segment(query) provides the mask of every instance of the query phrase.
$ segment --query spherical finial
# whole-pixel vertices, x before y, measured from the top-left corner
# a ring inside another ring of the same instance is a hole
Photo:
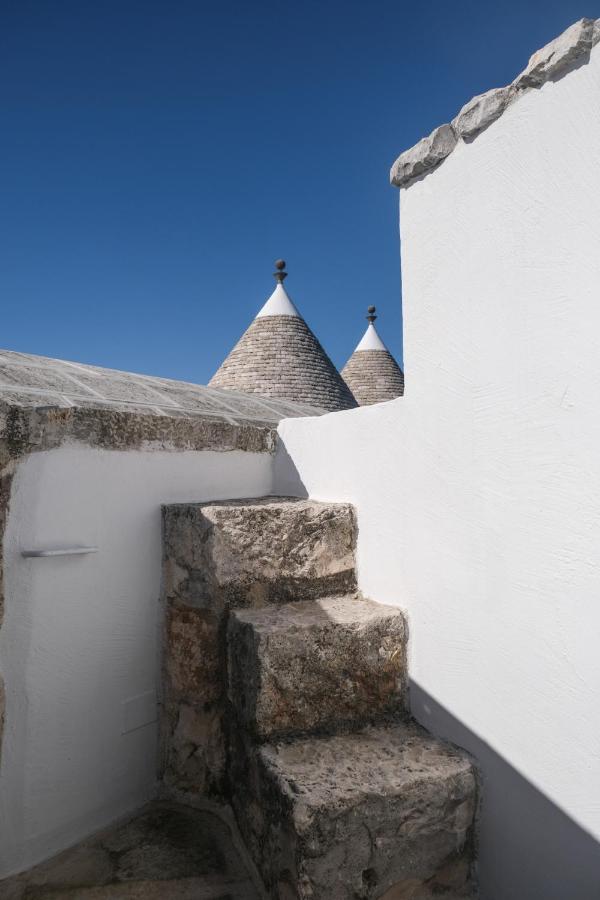
[[[371,324],[375,321],[377,317],[375,313],[376,311],[376,307],[372,305],[368,307],[368,314],[366,318]]]
[[[275,278],[278,283],[282,283],[287,276],[287,274],[284,270],[286,265],[285,261],[283,259],[279,259],[275,261],[275,266],[277,271],[273,274]]]

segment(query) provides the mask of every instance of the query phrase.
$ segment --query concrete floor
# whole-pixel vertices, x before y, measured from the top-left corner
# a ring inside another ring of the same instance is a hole
[[[235,848],[231,831],[223,819],[214,813],[172,803],[158,802],[145,808],[134,817],[100,833],[24,874],[0,882],[0,900],[126,900],[260,900],[242,857]]]

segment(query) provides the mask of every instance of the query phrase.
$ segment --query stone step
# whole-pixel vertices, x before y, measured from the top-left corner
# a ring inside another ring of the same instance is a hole
[[[356,733],[267,744],[247,751],[246,759],[237,756],[234,803],[242,833],[273,900],[417,900],[472,897],[473,829],[477,796],[476,775],[469,757],[411,724],[371,728]]]
[[[378,604],[355,595],[351,595],[258,608],[234,610],[228,622],[229,696],[240,724],[259,740],[300,732],[358,726],[385,718],[405,716],[407,682],[406,659],[407,630],[404,617],[397,608]]]
[[[176,504],[163,507],[164,579],[167,600],[213,609],[306,599],[349,592],[356,588],[355,561],[356,525],[353,507],[348,504],[335,504],[289,498],[266,497],[256,499],[194,504]]]
[[[199,793],[220,796],[226,789],[227,658],[225,635],[228,611],[237,607],[254,607],[350,592],[356,589],[355,561],[356,527],[354,510],[349,504],[335,504],[285,498],[265,498],[196,504],[179,504],[163,506],[163,600],[165,605],[164,688],[161,715],[161,736],[164,782],[178,794]]]

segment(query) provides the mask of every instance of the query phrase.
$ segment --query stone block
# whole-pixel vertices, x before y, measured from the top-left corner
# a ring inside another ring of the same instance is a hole
[[[206,610],[171,605],[167,610],[166,619],[165,669],[167,682],[166,687],[170,697],[191,700],[195,703],[204,703],[215,700],[223,695],[225,681],[223,655],[220,648],[220,619],[211,612]]]
[[[356,587],[354,563],[356,528],[353,508],[347,504],[330,504],[304,500],[267,498],[206,504],[169,505],[163,508],[165,559],[164,573],[166,599],[194,606],[222,610],[230,606],[250,606],[350,592]]]
[[[223,792],[225,785],[226,763],[226,745],[223,704],[216,703],[197,706],[180,703],[170,705],[163,720],[164,738],[166,745],[166,758],[163,776],[165,784],[171,789],[182,794],[217,795]]]
[[[390,180],[392,185],[401,187],[434,168],[448,156],[455,148],[457,141],[457,136],[452,125],[446,124],[437,128],[428,136],[400,155],[392,167],[390,174]]]
[[[398,609],[353,596],[290,603],[282,606],[237,610],[230,617],[228,635],[229,671],[229,692],[239,723],[261,740],[277,735],[358,725],[404,714],[406,710],[406,649],[407,631],[404,617]]]
[[[472,833],[477,796],[474,768],[466,755],[424,733],[418,726],[408,724],[382,728],[369,728],[357,733],[307,739],[265,745],[251,753],[240,775],[234,801],[241,829],[273,900],[364,900],[471,896]]]
[[[538,87],[547,81],[561,76],[580,59],[585,59],[591,51],[594,42],[595,20],[583,18],[569,27],[559,36],[532,55],[526,69],[515,79],[514,84],[519,89],[531,87]]]
[[[161,723],[162,741],[164,749],[164,781],[170,787],[184,793],[216,794],[223,790],[226,761],[226,745],[224,736],[225,666],[221,618],[207,610],[173,605],[167,609],[166,618],[164,663],[165,693]]]
[[[462,107],[456,118],[451,122],[458,135],[468,140],[473,138],[481,132],[502,115],[514,95],[514,92],[510,86],[491,90],[475,97]]]

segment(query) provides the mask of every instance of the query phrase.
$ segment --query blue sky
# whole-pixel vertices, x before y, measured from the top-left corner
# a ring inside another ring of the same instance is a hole
[[[0,6],[0,100],[2,115],[0,150],[0,295],[3,311],[0,347],[205,383],[272,290],[273,259],[283,255],[289,266],[288,291],[337,365],[342,365],[362,335],[366,305],[377,304],[381,335],[395,354],[401,354],[400,276],[396,190],[388,185],[388,169],[397,155],[437,125],[449,120],[472,95],[509,82],[525,65],[530,54],[581,16],[599,16],[600,8],[561,0],[492,3],[478,2],[288,2],[214,0],[101,0],[4,0]]]

